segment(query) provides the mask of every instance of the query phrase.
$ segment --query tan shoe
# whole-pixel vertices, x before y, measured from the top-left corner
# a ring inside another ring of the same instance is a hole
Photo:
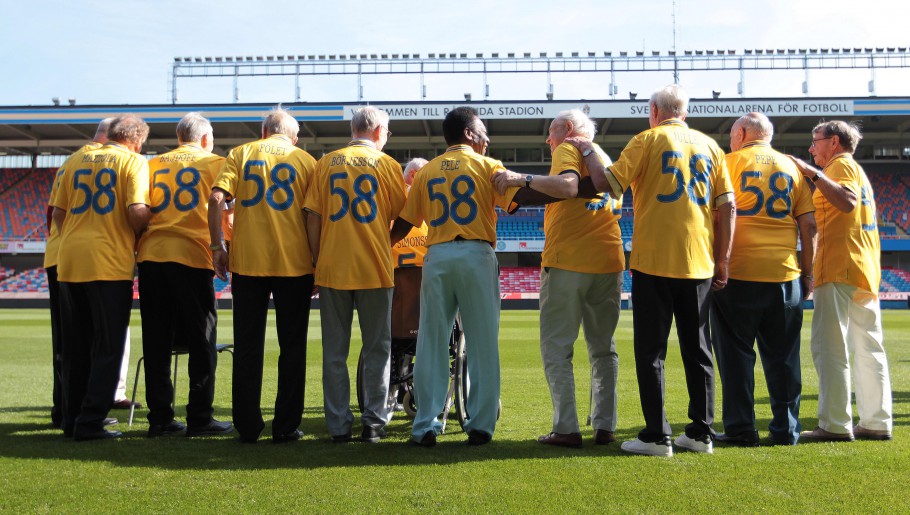
[[[868,429],[862,426],[858,425],[854,429],[854,435],[856,439],[873,440],[878,440],[882,441],[887,440],[892,440],[892,432],[885,430],[880,430]]]
[[[800,438],[803,439],[817,441],[844,442],[854,441],[854,437],[853,433],[832,433],[817,426],[813,431],[804,431],[800,434]]]
[[[538,442],[542,444],[573,448],[582,448],[582,438],[580,433],[568,433],[564,434],[553,432],[539,437]]]

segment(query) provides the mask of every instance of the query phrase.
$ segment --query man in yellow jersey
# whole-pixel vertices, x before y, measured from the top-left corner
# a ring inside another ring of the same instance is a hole
[[[759,441],[754,410],[754,372],[756,357],[754,346],[756,338],[769,394],[772,416],[769,428],[771,439],[775,444],[796,445],[800,433],[799,412],[801,391],[800,338],[803,316],[802,302],[812,291],[812,271],[816,242],[816,226],[810,188],[791,160],[770,146],[774,128],[767,116],[760,113],[750,113],[736,120],[730,131],[731,153],[726,155],[726,162],[735,190],[737,221],[729,267],[729,279],[726,287],[714,293],[711,303],[712,339],[722,385],[724,433],[716,435],[716,441],[734,445],[757,446]],[[801,245],[801,255],[797,258],[797,237]]]
[[[148,135],[149,127],[141,118],[131,114],[116,117],[110,125],[107,144],[97,149],[85,151],[72,165],[65,168],[53,204],[53,219],[60,233],[58,260],[58,278],[60,286],[63,339],[63,365],[65,408],[63,423],[64,435],[72,435],[77,441],[119,437],[121,432],[104,430],[103,423],[111,407],[124,351],[124,342],[129,323],[132,299],[132,281],[135,264],[134,250],[137,235],[145,229],[149,219],[148,166],[144,157],[138,154]]]
[[[617,198],[631,185],[633,195],[634,225],[631,256],[634,343],[638,384],[646,426],[635,439],[624,442],[621,448],[628,452],[660,456],[672,456],[671,431],[664,408],[664,365],[671,322],[675,320],[689,394],[688,416],[692,421],[674,442],[678,447],[695,452],[713,453],[714,373],[708,326],[708,292],[725,287],[735,214],[734,194],[721,149],[712,139],[686,125],[688,97],[679,85],[670,85],[654,93],[649,102],[649,129],[637,135],[627,144],[618,161],[601,174],[598,170],[599,159],[591,155],[585,158],[595,186]],[[717,213],[716,231],[714,209]]]
[[[390,225],[400,212],[407,197],[400,165],[382,151],[390,135],[388,113],[370,106],[357,109],[351,120],[352,141],[345,147],[322,157],[318,162],[315,177],[306,199],[308,241],[316,266],[316,284],[319,288],[322,330],[324,407],[327,425],[333,442],[351,441],[353,417],[350,407],[350,383],[347,365],[353,314],[356,305],[363,343],[362,441],[374,443],[386,436],[384,428],[391,418],[387,403],[391,338],[390,319],[393,281],[393,268],[389,237]]]
[[[428,222],[428,236],[420,298],[420,325],[414,374],[415,395],[418,400],[418,411],[412,427],[412,441],[423,446],[433,446],[442,427],[439,417],[447,397],[449,381],[449,340],[457,311],[461,313],[469,363],[468,373],[472,391],[466,402],[470,418],[465,425],[469,445],[489,444],[494,434],[499,404],[500,380],[498,341],[500,303],[497,259],[494,252],[496,219],[495,206],[508,207],[517,188],[510,188],[505,197],[496,192],[491,181],[492,173],[504,169],[502,162],[484,157],[489,141],[486,129],[472,107],[458,107],[448,113],[443,123],[443,131],[448,148],[445,153],[429,162],[417,175],[405,207],[393,228],[392,243],[396,242],[413,227]]]
[[[804,439],[851,442],[854,438],[889,441],[892,437],[892,394],[883,334],[878,294],[881,277],[880,258],[880,241],[877,226],[877,211],[871,184],[863,169],[852,157],[862,137],[857,126],[843,121],[822,122],[813,129],[810,151],[821,171],[799,159],[794,159],[801,173],[817,187],[813,195],[819,234],[818,249],[814,271],[814,311],[811,342],[812,354],[819,381],[818,428],[801,433]],[[851,408],[850,357],[853,353],[853,374],[859,423],[854,427]]]
[[[226,159],[209,198],[208,220],[215,273],[224,280],[232,272],[234,348],[232,398],[233,421],[242,442],[255,443],[265,426],[260,408],[265,337],[270,295],[274,302],[279,347],[278,384],[272,427],[272,440],[277,443],[297,440],[304,434],[298,428],[302,418],[305,384],[307,331],[313,281],[313,261],[307,241],[303,206],[306,193],[312,181],[316,162],[308,153],[296,147],[299,124],[288,111],[277,107],[267,115],[262,124],[262,139],[232,149]],[[236,199],[234,231],[229,259],[222,241],[223,204],[226,198]]]
[[[44,266],[47,276],[51,318],[51,329],[53,356],[53,402],[51,412],[52,425],[59,428],[62,426],[63,412],[63,385],[61,365],[62,353],[62,333],[60,315],[60,299],[59,286],[57,278],[57,263],[59,248],[60,234],[52,219],[53,207],[52,203],[60,184],[60,180],[66,168],[76,162],[85,151],[97,149],[107,142],[107,133],[113,118],[106,118],[101,121],[91,142],[83,146],[69,157],[57,171],[50,193],[47,214],[47,224],[48,234],[44,262]]]
[[[392,254],[395,286],[393,292],[391,314],[392,357],[397,357],[399,362],[391,361],[390,365],[392,369],[390,383],[394,382],[396,370],[399,378],[407,377],[416,347],[416,341],[419,330],[419,293],[422,280],[422,270],[424,258],[426,254],[427,228],[425,223],[418,227],[413,227],[407,235],[392,246]],[[412,158],[404,167],[402,173],[408,192],[419,169],[426,165],[428,161],[422,158]],[[403,411],[405,388],[401,387],[396,391],[390,391],[389,403],[397,411]]]
[[[206,199],[225,159],[210,152],[215,144],[211,122],[198,113],[190,112],[181,119],[176,128],[179,147],[149,161],[152,218],[140,241],[138,259],[140,306],[142,319],[143,347],[149,427],[148,437],[157,437],[186,431],[187,436],[202,436],[223,434],[232,431],[231,423],[217,421],[212,417],[217,359],[215,350],[217,317],[207,219],[208,206]],[[174,388],[170,374],[171,352],[176,347],[188,348],[189,395],[186,410],[187,425],[174,419]]]
[[[619,318],[623,271],[625,262],[619,225],[621,202],[599,194],[595,199],[576,198],[580,181],[590,175],[583,158],[595,153],[605,167],[612,161],[599,146],[593,143],[583,153],[565,140],[570,137],[591,141],[596,133],[595,125],[582,111],[575,109],[559,113],[550,125],[547,141],[553,155],[549,176],[523,176],[514,172],[498,175],[495,184],[507,177],[509,185],[525,187],[567,200],[546,205],[544,220],[545,243],[542,258],[540,301],[541,352],[554,410],[552,432],[537,439],[542,444],[579,448],[583,444],[578,421],[572,360],[579,327],[583,325],[591,366],[592,423],[595,443],[603,445],[615,441],[616,415],[616,386],[619,360],[613,336]]]

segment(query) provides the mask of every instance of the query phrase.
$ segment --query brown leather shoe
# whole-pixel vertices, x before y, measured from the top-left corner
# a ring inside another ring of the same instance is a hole
[[[817,426],[813,431],[804,431],[800,434],[800,438],[803,439],[817,441],[842,442],[847,442],[854,441],[854,435],[851,433],[832,433]]]
[[[616,439],[613,431],[599,429],[595,431],[594,436],[594,440],[595,444],[600,445],[605,445],[616,441]]]
[[[582,438],[580,433],[572,433],[564,434],[553,432],[546,435],[543,435],[538,438],[538,443],[563,447],[578,448],[582,448]]]
[[[868,429],[862,426],[858,425],[854,427],[853,433],[856,439],[873,440],[878,440],[882,441],[887,440],[892,440],[893,437],[891,432],[886,430],[878,430]]]

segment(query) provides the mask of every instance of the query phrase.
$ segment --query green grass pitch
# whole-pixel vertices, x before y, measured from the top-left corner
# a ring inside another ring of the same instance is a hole
[[[762,373],[757,370],[756,411],[763,440],[761,447],[744,449],[717,446],[714,456],[678,452],[670,459],[626,455],[617,444],[594,446],[590,427],[583,427],[584,447],[579,450],[544,447],[535,438],[550,430],[552,411],[540,359],[537,311],[503,311],[500,335],[503,409],[493,444],[469,448],[454,416],[436,448],[426,450],[408,444],[410,422],[399,413],[390,425],[389,438],[377,444],[329,445],[322,412],[321,350],[318,312],[310,315],[304,440],[276,446],[267,438],[254,445],[240,445],[235,438],[190,439],[179,437],[148,440],[143,409],[131,429],[126,427],[127,411],[114,411],[125,437],[118,441],[74,443],[50,426],[51,350],[47,310],[1,310],[0,323],[0,513],[263,512],[337,513],[358,512],[564,513],[583,512],[906,512],[910,455],[910,310],[884,311],[884,325],[894,397],[894,442],[804,443],[792,448],[768,446],[766,426],[771,416]],[[620,358],[618,438],[633,438],[642,425],[632,350],[631,312],[623,311],[616,337]],[[672,338],[667,363],[667,413],[676,434],[687,422],[685,384],[676,341]],[[802,365],[804,386],[801,420],[807,430],[816,425],[817,381],[808,346],[811,312],[807,312],[803,335]],[[272,313],[268,329],[262,406],[268,420],[274,399],[278,350]],[[216,417],[230,420],[231,356],[220,354],[216,390]],[[587,412],[588,365],[582,340],[576,344],[576,382],[582,424]],[[142,348],[139,312],[132,315],[132,378]],[[232,341],[231,312],[221,311],[218,342]],[[178,388],[178,418],[183,416],[186,399],[186,366],[182,360]],[[350,366],[353,376],[360,333],[355,329]],[[715,429],[722,432],[719,383]],[[140,379],[139,399],[144,401],[144,384]]]

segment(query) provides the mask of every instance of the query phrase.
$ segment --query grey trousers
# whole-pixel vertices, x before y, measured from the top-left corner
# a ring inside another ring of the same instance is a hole
[[[320,302],[323,355],[323,379],[324,411],[329,433],[334,436],[350,433],[353,421],[353,414],[350,408],[350,381],[347,363],[349,352],[354,308],[356,307],[362,335],[364,363],[363,385],[366,392],[361,420],[364,426],[384,427],[390,419],[387,402],[390,368],[392,288],[384,288],[360,290],[339,290],[320,286]]]
[[[592,425],[595,430],[615,431],[617,414],[617,398],[616,389],[619,359],[615,349],[614,332],[618,323],[622,283],[622,272],[599,274],[582,273],[547,267],[541,272],[540,315],[541,354],[554,408],[553,431],[559,433],[580,433],[577,411],[573,367],[574,344],[578,336],[579,326],[583,327],[591,365]]]

